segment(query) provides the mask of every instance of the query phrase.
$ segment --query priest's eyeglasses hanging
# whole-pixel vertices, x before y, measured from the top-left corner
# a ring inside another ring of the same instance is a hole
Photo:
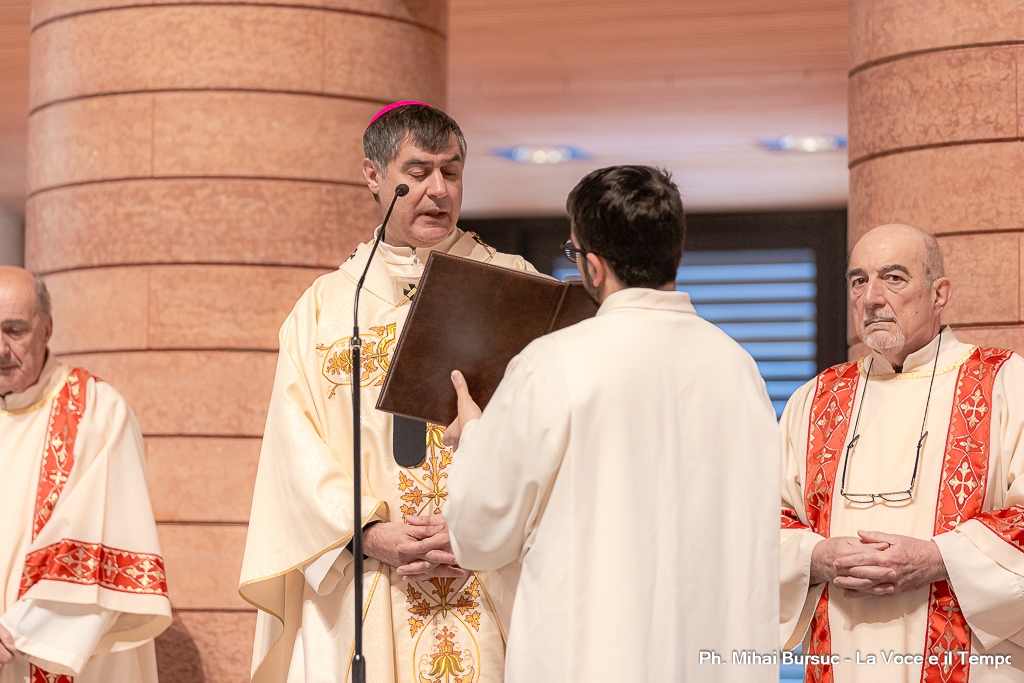
[[[853,429],[854,435],[846,448],[842,473],[840,494],[848,501],[860,504],[872,504],[877,500],[888,502],[905,502],[913,498],[923,445],[928,433],[925,429],[941,344],[941,329],[940,331],[924,412],[920,435],[917,445],[916,454],[913,472],[909,486],[906,490],[886,493],[847,493],[846,488],[847,470],[851,454],[860,437],[858,427],[861,414],[866,396],[873,360],[869,363],[865,380],[865,384]]]

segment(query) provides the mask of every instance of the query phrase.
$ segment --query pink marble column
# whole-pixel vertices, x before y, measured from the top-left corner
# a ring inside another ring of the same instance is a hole
[[[850,245],[873,226],[891,222],[909,223],[937,236],[955,288],[945,319],[964,341],[1024,350],[1024,308],[1021,278],[1024,217],[1024,5],[1017,0],[850,0],[851,68],[849,81]]]
[[[258,453],[275,366],[278,328],[296,299],[317,276],[337,267],[377,221],[361,175],[361,134],[370,117],[384,103],[412,97],[443,105],[446,87],[447,0],[302,0],[286,3],[145,3],[126,0],[35,0],[32,10],[27,265],[45,276],[53,295],[56,324],[52,350],[107,380],[129,399],[145,434],[152,492],[176,615],[175,627],[161,639],[161,681],[247,681],[255,612],[236,591]]]

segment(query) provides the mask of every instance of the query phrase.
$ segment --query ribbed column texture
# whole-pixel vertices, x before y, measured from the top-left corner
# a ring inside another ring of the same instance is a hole
[[[1016,0],[850,0],[851,70],[849,80],[850,245],[873,226],[893,222],[909,223],[938,237],[953,284],[953,297],[944,318],[964,341],[1024,350],[1024,309],[1022,305],[1021,249],[1024,224],[1024,4]],[[850,344],[858,342],[851,329]]]
[[[107,380],[127,397],[144,430],[152,492],[176,615],[175,626],[157,642],[162,683],[248,681],[255,614],[236,591],[262,432],[274,374],[278,328],[300,294],[321,274],[337,267],[376,224],[375,209],[361,176],[361,135],[372,114],[384,104],[407,97],[445,105],[447,0],[312,0],[127,4],[118,0],[40,0],[33,3],[26,264],[45,276],[54,300],[53,352]]]

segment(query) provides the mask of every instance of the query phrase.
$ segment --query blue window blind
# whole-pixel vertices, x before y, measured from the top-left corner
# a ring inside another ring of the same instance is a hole
[[[813,249],[699,252],[685,253],[675,279],[678,290],[688,292],[698,314],[716,325],[744,347],[755,360],[779,418],[788,399],[796,389],[816,374],[816,267]],[[796,664],[780,664],[780,683],[796,683],[803,680],[803,666]]]
[[[721,329],[747,350],[755,360],[764,379],[777,416],[781,416],[787,400],[797,388],[816,374],[816,269],[813,249],[770,249],[764,250],[689,252],[684,254],[676,279],[677,289],[688,293],[698,314]],[[552,274],[560,280],[579,273],[561,258]]]
[[[677,290],[688,292],[698,314],[724,331],[752,355],[765,382],[777,416],[781,414],[787,400],[797,388],[816,374],[816,268],[813,250],[805,249],[696,252],[685,253],[677,275]]]

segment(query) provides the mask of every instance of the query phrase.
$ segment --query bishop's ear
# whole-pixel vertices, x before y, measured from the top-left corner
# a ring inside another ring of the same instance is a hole
[[[362,168],[365,181],[369,189],[379,204],[380,186],[383,174],[377,164],[368,158],[364,158],[362,164]]]

